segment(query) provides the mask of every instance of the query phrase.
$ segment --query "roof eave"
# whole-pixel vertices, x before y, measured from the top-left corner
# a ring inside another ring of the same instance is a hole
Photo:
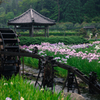
[[[9,23],[8,21],[8,25],[18,25],[29,24],[33,24],[31,23]]]
[[[57,22],[47,23],[38,23],[34,22],[34,24],[39,25],[55,25],[56,23]]]
[[[55,23],[9,23],[8,21],[8,25],[21,25],[28,24],[41,25],[55,25],[57,23],[53,22]]]

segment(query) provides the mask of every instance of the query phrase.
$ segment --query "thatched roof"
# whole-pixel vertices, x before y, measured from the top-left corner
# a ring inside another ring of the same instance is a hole
[[[19,25],[26,24],[30,24],[39,25],[37,24],[42,25],[54,25],[55,24],[55,20],[52,20],[42,15],[33,9],[31,8],[19,16],[14,18],[15,19],[12,19],[8,21],[8,25]]]

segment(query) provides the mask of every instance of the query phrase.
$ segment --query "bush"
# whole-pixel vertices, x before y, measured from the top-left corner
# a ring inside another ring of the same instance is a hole
[[[50,37],[51,35],[58,36],[68,36],[68,35],[72,36],[73,35],[77,35],[78,33],[79,32],[67,31],[62,30],[64,31],[59,31],[55,30],[57,31],[50,31],[49,33]],[[42,32],[36,32],[35,31],[34,36],[44,36],[44,33]],[[29,36],[29,33],[27,32],[20,32],[21,36]]]
[[[82,35],[84,38],[87,34],[87,33],[85,29],[83,28],[81,28],[80,31],[79,35]]]
[[[63,42],[65,45],[72,44],[77,44],[84,43],[88,43],[89,41],[81,37],[77,36],[72,36],[68,37],[51,37],[47,38],[43,37],[19,37],[20,41],[20,45],[27,45],[27,46],[31,44],[41,44],[41,42],[48,42],[52,44],[55,43]]]

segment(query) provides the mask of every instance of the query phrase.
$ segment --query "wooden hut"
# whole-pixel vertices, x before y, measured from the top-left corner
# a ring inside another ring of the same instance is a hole
[[[94,26],[85,26],[82,28],[87,29],[94,29],[96,27]]]
[[[33,37],[34,35],[34,29],[44,29],[45,31],[45,38],[46,36],[49,37],[49,26],[51,25],[55,25],[55,23],[56,25],[55,20],[52,20],[42,15],[33,9],[31,8],[19,16],[14,18],[15,19],[12,19],[8,21],[8,25],[14,25],[15,31],[17,30],[15,29],[28,29],[29,31],[30,36]]]

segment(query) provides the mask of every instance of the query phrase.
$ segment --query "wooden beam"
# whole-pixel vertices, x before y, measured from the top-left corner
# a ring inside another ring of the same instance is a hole
[[[31,27],[19,27],[16,29],[31,29]]]
[[[29,29],[29,36],[31,36],[31,29]]]
[[[46,27],[45,30],[45,38],[47,36],[46,33]]]
[[[31,37],[35,36],[34,35],[34,26],[32,24],[31,31]]]
[[[19,27],[16,29],[31,29],[31,27]],[[45,29],[45,27],[34,27],[34,29]]]
[[[14,27],[14,31],[16,34],[16,24]]]
[[[49,26],[47,26],[47,37],[49,37]]]

